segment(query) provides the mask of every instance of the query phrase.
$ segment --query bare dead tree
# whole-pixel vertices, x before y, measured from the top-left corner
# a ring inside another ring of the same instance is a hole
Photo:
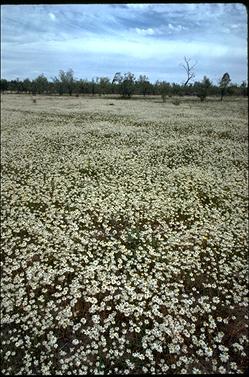
[[[194,67],[195,68],[197,64],[198,63],[193,64],[191,67],[190,62],[191,59],[189,58],[184,57],[185,64],[181,64],[181,65],[184,69],[185,70],[187,75],[187,79],[185,83],[184,84],[185,87],[191,79],[195,77]]]

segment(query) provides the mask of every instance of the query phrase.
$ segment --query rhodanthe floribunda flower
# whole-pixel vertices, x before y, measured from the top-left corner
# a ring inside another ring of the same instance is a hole
[[[191,110],[185,101],[178,109],[170,103],[163,110],[160,104],[152,101],[127,101],[126,106],[117,100],[121,110],[134,115],[122,116],[114,109],[110,112],[107,99],[78,99],[83,106],[96,106],[93,112],[76,111],[73,98],[49,98],[52,107],[48,106],[48,97],[40,98],[34,111],[29,109],[26,96],[10,95],[3,104],[2,121],[2,252],[2,300],[1,313],[2,323],[3,373],[8,374],[129,374],[134,373],[171,374],[207,373],[206,364],[210,373],[243,372],[248,349],[247,250],[247,162],[247,120],[242,113],[244,106],[241,100],[228,102],[208,101],[203,107],[193,101]]]

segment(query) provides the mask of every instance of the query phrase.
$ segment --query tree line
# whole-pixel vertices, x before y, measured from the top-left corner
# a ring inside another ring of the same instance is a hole
[[[74,95],[78,96],[81,94],[100,95],[119,95],[123,98],[129,99],[134,95],[142,95],[145,97],[148,95],[160,95],[165,102],[167,96],[198,96],[202,102],[208,96],[220,96],[221,101],[225,95],[248,96],[248,87],[245,80],[239,85],[231,82],[229,74],[225,73],[221,78],[218,85],[214,85],[208,77],[204,76],[202,81],[195,81],[190,84],[190,80],[194,78],[193,66],[189,66],[189,60],[185,59],[185,65],[183,66],[187,74],[187,78],[184,84],[171,83],[157,80],[153,85],[146,75],[140,75],[136,78],[134,74],[129,72],[123,74],[120,72],[115,73],[112,80],[107,77],[96,77],[91,80],[85,79],[75,79],[73,69],[66,71],[60,70],[58,76],[53,77],[50,81],[42,74],[32,80],[28,78],[21,80],[20,79],[12,80],[1,79],[0,88],[2,92],[37,94],[55,94],[62,95],[66,94],[70,96]]]

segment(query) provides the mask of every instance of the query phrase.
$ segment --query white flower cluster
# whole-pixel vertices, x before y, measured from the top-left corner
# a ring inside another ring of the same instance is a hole
[[[195,103],[190,111],[187,105],[153,120],[142,120],[139,106],[144,106],[137,100],[131,117],[120,116],[116,112],[70,112],[64,98],[65,112],[52,107],[44,112],[39,112],[39,100],[34,112],[12,107],[18,96],[10,95],[2,105],[2,255],[1,304],[2,374],[13,374],[167,374],[244,373],[248,362],[248,271],[247,267],[248,197],[247,121],[244,101]],[[161,104],[145,102],[154,114],[159,113]]]

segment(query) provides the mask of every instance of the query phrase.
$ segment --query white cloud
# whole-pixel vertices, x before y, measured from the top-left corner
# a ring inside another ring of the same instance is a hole
[[[50,19],[53,21],[57,20],[56,19],[56,15],[55,17],[54,13],[50,12],[49,15]]]
[[[82,37],[76,38],[67,37],[66,40],[45,42],[38,44],[29,44],[29,49],[32,50],[36,47],[41,51],[46,51],[52,54],[61,53],[73,53],[109,55],[115,59],[115,56],[125,56],[125,59],[150,59],[156,57],[156,61],[160,61],[164,59],[168,60],[170,59],[181,62],[184,56],[190,56],[194,59],[198,60],[203,59],[207,56],[211,59],[222,58],[228,59],[231,54],[231,50],[228,45],[211,42],[189,42],[178,40],[153,40],[146,38],[146,35],[138,35],[132,39],[126,38],[88,35],[87,38]],[[246,54],[246,49],[242,47],[238,46],[232,48],[232,53],[243,58]],[[19,46],[21,52],[23,46]]]
[[[237,29],[241,26],[237,24],[236,24],[232,24],[230,27],[233,29]]]
[[[179,24],[179,25],[174,26],[170,23],[169,22],[168,26],[170,30],[178,32],[179,30],[179,32],[185,30],[187,30],[187,28]]]
[[[154,30],[151,28],[144,29],[136,28],[135,29],[135,30],[137,34],[145,36],[146,35],[151,35],[155,34],[155,30]]]
[[[154,4],[140,4],[136,3],[138,4],[126,4],[128,8],[135,9],[145,9],[152,5],[156,5]]]

